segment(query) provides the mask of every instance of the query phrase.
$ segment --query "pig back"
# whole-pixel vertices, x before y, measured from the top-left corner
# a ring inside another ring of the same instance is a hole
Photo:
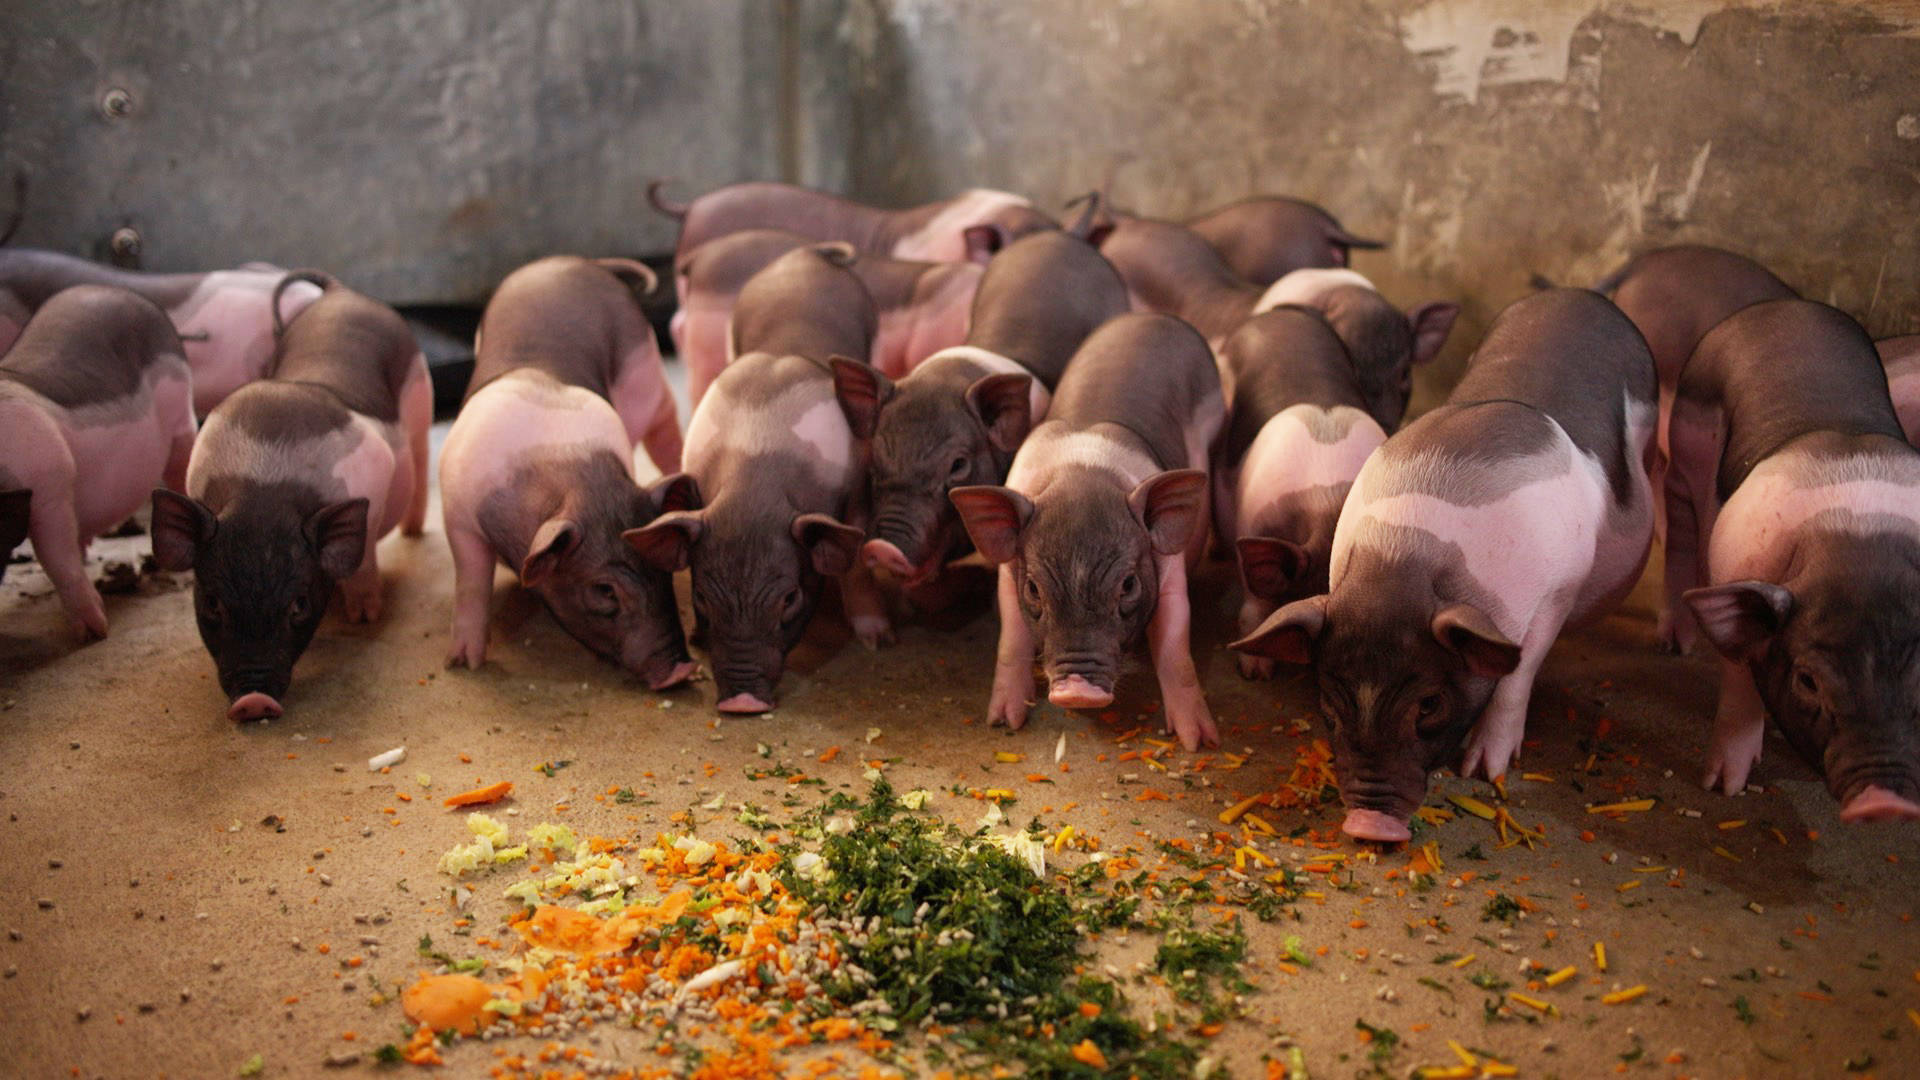
[[[1636,257],[1599,286],[1641,331],[1653,355],[1662,382],[1671,384],[1698,344],[1711,329],[1736,312],[1755,303],[1796,297],[1795,291],[1755,261],[1725,250],[1699,245],[1684,245],[1653,250]]]
[[[1225,461],[1240,462],[1268,420],[1294,405],[1309,404],[1328,409],[1346,405],[1365,413],[1368,407],[1346,348],[1320,311],[1295,305],[1281,305],[1248,320],[1223,344],[1221,358],[1232,392]]]
[[[780,229],[756,228],[727,234],[708,241],[691,250],[677,261],[676,272],[687,279],[689,293],[704,292],[728,296],[736,295],[752,277],[782,255],[813,242],[800,234]]]
[[[1903,444],[1905,440],[1874,343],[1856,321],[1837,309],[1812,301],[1789,299],[1759,303],[1740,310],[1707,333],[1681,372],[1676,398],[1698,408],[1721,410],[1726,434],[1716,482],[1722,498],[1729,497],[1758,463],[1795,438],[1820,431],[1852,436],[1884,436]]]
[[[860,280],[838,257],[811,246],[784,254],[758,273],[742,288],[733,313],[731,328],[734,356],[739,357],[758,352],[781,356],[801,356],[820,363],[836,355],[868,362],[879,319],[873,300]]]
[[[0,286],[18,297],[30,311],[36,310],[61,291],[82,284],[114,286],[134,293],[164,307],[170,308],[185,302],[206,278],[201,274],[162,274],[123,270],[62,253],[28,248],[0,248]]]
[[[1091,335],[1068,366],[1048,413],[1048,423],[1058,422],[1068,430],[1085,430],[1104,422],[1125,427],[1141,438],[1162,469],[1188,467],[1190,437],[1210,405],[1216,407],[1222,391],[1210,348],[1196,330],[1177,319],[1164,315],[1128,314],[1107,323]]]
[[[1020,363],[1050,391],[1056,388],[1073,355],[1098,327],[1130,310],[1126,286],[1115,269],[1099,251],[1085,241],[1059,231],[1045,231],[1021,238],[993,257],[983,275],[972,307],[968,343]]]
[[[23,386],[66,409],[123,398],[139,392],[149,366],[164,355],[184,359],[184,349],[166,314],[153,303],[126,290],[108,286],[84,285],[60,291],[41,307],[0,362],[0,377]]]
[[[386,423],[398,422],[400,390],[413,370],[419,348],[405,322],[392,308],[336,283],[288,324],[278,346],[271,378],[326,388],[351,410]]]
[[[1652,357],[1637,329],[1609,300],[1589,290],[1564,288],[1544,291],[1511,304],[1495,320],[1480,348],[1470,358],[1465,376],[1448,399],[1448,405],[1501,400],[1515,401],[1534,407],[1553,419],[1576,446],[1604,466],[1616,501],[1630,502],[1634,476],[1642,467],[1645,445],[1629,445],[1629,439],[1644,439],[1651,431],[1635,431],[1636,421],[1650,420],[1658,394]],[[1629,417],[1629,408],[1646,414]]]
[[[607,269],[579,256],[554,256],[514,270],[497,289],[482,318],[474,372],[465,395],[468,401],[483,387],[511,371],[530,368],[541,371],[563,385],[579,386],[609,400],[614,374],[626,350],[652,332],[629,286]]]

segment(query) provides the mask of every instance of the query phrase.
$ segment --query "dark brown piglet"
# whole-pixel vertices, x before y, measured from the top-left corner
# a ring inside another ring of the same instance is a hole
[[[1260,286],[1269,285],[1296,269],[1349,267],[1351,249],[1382,249],[1386,243],[1349,233],[1334,216],[1311,202],[1283,196],[1249,196],[1193,217],[1183,223],[1214,247],[1237,275]]]

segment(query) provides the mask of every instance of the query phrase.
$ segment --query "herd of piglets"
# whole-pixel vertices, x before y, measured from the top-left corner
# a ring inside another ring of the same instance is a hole
[[[1313,666],[1353,838],[1403,842],[1435,768],[1499,779],[1519,760],[1534,679],[1561,630],[1605,615],[1634,587],[1656,542],[1666,545],[1659,645],[1683,651],[1703,637],[1724,661],[1705,782],[1732,794],[1746,787],[1768,715],[1824,778],[1846,821],[1920,819],[1920,334],[1874,343],[1857,323],[1739,255],[1696,245],[1647,251],[1590,289],[1538,286],[1497,316],[1447,401],[1402,427],[1414,371],[1439,353],[1461,309],[1450,301],[1398,307],[1348,264],[1351,250],[1381,248],[1309,202],[1260,195],[1178,223],[1117,210],[1093,193],[1065,226],[1018,195],[981,189],[906,210],[877,209],[792,185],[743,182],[676,204],[654,183],[648,201],[680,222],[671,338],[686,365],[693,412],[684,440],[641,298],[657,287],[647,266],[620,258],[545,257],[506,277],[483,312],[471,384],[440,459],[440,490],[455,576],[449,667],[485,663],[495,567],[503,562],[581,645],[663,691],[697,675],[672,580],[688,571],[694,630],[724,714],[773,710],[785,663],[831,584],[858,640],[877,649],[955,560],[976,553],[995,568],[1000,635],[987,706],[990,723],[1021,728],[1037,694],[1068,710],[1107,707],[1132,647],[1144,637],[1168,728],[1190,749],[1219,741],[1192,655],[1189,575],[1210,550],[1238,568],[1238,670],[1256,680],[1289,663]],[[83,567],[86,544],[150,498],[156,562],[194,573],[194,611],[235,721],[279,716],[295,665],[337,592],[348,620],[379,618],[378,540],[424,527],[430,390],[421,353],[398,314],[321,273],[256,265],[199,275],[140,275],[47,252],[0,248],[0,549],[30,539],[77,631],[104,636],[107,619]],[[661,478],[642,483],[634,462],[642,448]]]

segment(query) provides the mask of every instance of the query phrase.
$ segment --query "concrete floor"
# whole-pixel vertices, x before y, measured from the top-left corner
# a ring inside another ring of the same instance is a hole
[[[436,512],[427,537],[384,542],[388,620],[371,628],[327,622],[298,668],[285,719],[261,727],[231,725],[194,627],[184,581],[152,576],[108,602],[111,638],[76,649],[37,567],[15,566],[0,590],[0,906],[0,1040],[13,1076],[230,1076],[255,1053],[269,1076],[318,1075],[328,1054],[366,1052],[400,1034],[399,1008],[369,1000],[422,969],[414,942],[454,932],[438,855],[467,834],[440,797],[477,781],[514,780],[513,826],[565,820],[581,835],[650,835],[683,812],[704,835],[739,834],[734,803],[778,804],[782,784],[743,779],[759,745],[846,790],[863,791],[861,756],[886,756],[894,785],[934,789],[932,808],[971,829],[982,804],[945,793],[954,783],[1015,789],[1017,822],[1034,813],[1099,834],[1108,850],[1206,834],[1220,809],[1284,779],[1314,704],[1304,675],[1248,685],[1223,646],[1236,598],[1228,567],[1213,563],[1195,582],[1196,655],[1235,770],[1221,754],[1168,754],[1164,776],[1117,755],[1151,746],[1115,737],[1151,721],[1152,677],[1141,662],[1107,722],[1042,706],[1017,735],[982,728],[995,630],[982,569],[978,601],[935,619],[905,620],[898,647],[870,655],[825,608],[792,660],[773,716],[718,720],[709,681],[659,696],[583,652],[500,574],[491,660],[481,672],[443,672],[452,572]],[[1464,814],[1428,830],[1447,866],[1431,892],[1406,889],[1407,851],[1357,852],[1352,881],[1270,924],[1250,923],[1252,995],[1211,1049],[1234,1076],[1258,1076],[1283,1035],[1299,1041],[1313,1077],[1373,1075],[1356,1020],[1397,1031],[1402,1042],[1381,1073],[1454,1063],[1449,1038],[1518,1066],[1523,1076],[1831,1076],[1871,1058],[1864,1075],[1920,1076],[1920,827],[1843,828],[1821,784],[1775,737],[1756,775],[1766,790],[1726,799],[1696,787],[1714,688],[1709,664],[1654,654],[1646,586],[1625,612],[1562,641],[1539,681],[1524,768],[1552,778],[1511,784],[1512,813],[1547,830],[1544,847],[1498,849],[1492,824]],[[1489,1018],[1471,975],[1488,972],[1524,990],[1524,961],[1579,968],[1575,980],[1540,992],[1557,1017],[1514,1004]],[[994,763],[998,749],[1046,761],[1063,732],[1071,770],[1045,786],[1022,779],[1032,765]],[[1337,806],[1267,815],[1279,832],[1337,827]],[[1276,968],[1280,940],[1293,933],[1326,953],[1297,975]],[[1538,908],[1509,928],[1480,916],[1495,889]],[[450,1050],[448,1075],[484,1075],[493,1048],[469,1043]],[[1651,812],[1592,816],[1584,806],[1639,795],[1660,800]],[[1142,955],[1142,935],[1100,944],[1100,958],[1125,965]],[[478,929],[496,926],[507,905],[485,888],[472,908]],[[659,1061],[611,1033],[596,1051],[611,1060]],[[388,776],[368,772],[366,758],[404,744],[408,758]],[[95,561],[138,556],[146,538],[100,542]],[[1430,806],[1451,792],[1491,798],[1486,784],[1437,782]],[[653,801],[618,807],[593,796],[625,785]],[[1628,1004],[1602,1005],[1602,993],[1644,984],[1649,993]],[[1151,1006],[1164,989],[1129,985],[1136,1002]],[[1610,967],[1594,971],[1593,942],[1605,942]],[[1138,801],[1147,786],[1171,792],[1171,801]],[[1433,960],[1446,954],[1475,954],[1464,968]],[[863,750],[816,763],[828,746]],[[1294,862],[1312,850],[1269,844]],[[550,778],[538,765],[571,760]]]

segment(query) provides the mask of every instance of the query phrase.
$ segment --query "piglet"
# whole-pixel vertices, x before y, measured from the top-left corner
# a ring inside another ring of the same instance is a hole
[[[207,273],[159,274],[122,270],[51,251],[0,248],[0,352],[4,352],[26,316],[64,289],[81,284],[110,285],[138,294],[163,308],[181,337],[193,375],[196,413],[204,416],[242,384],[267,376],[275,345],[270,297],[287,276],[283,269],[262,263]],[[297,278],[281,295],[281,318],[291,318],[320,295],[320,287]]]
[[[184,494],[162,489],[153,491],[152,533],[156,560],[164,569],[195,572],[194,603],[199,628],[230,702],[228,718],[239,721],[278,717],[296,660],[305,651],[338,586],[350,622],[378,619],[382,589],[374,545],[399,523],[410,537],[423,530],[427,498],[427,430],[431,420],[431,387],[425,361],[404,321],[391,309],[312,271],[290,273],[275,290],[275,299],[301,281],[320,285],[324,294],[288,324],[276,317],[273,377],[243,386],[212,412],[194,445]]]
[[[665,181],[649,183],[648,200],[658,212],[681,220],[675,265],[693,249],[717,237],[747,229],[780,229],[820,241],[846,241],[860,252],[906,260],[939,262],[984,261],[1007,244],[1033,231],[1058,228],[1058,224],[1023,197],[1002,191],[972,188],[950,199],[899,210],[873,208],[827,193],[783,183],[747,182],[720,187],[684,204],[670,203],[660,193]]]
[[[1356,478],[1335,531],[1327,594],[1286,604],[1232,648],[1261,657],[1314,665],[1348,814],[1342,829],[1358,839],[1389,842],[1409,839],[1408,819],[1424,797],[1428,773],[1465,750],[1462,772],[1499,778],[1518,756],[1533,680],[1562,626],[1604,613],[1632,588],[1648,554],[1652,515],[1647,468],[1656,410],[1653,360],[1633,325],[1607,300],[1587,290],[1555,289],[1519,301],[1500,313],[1447,404],[1421,417],[1374,452]]]
[[[1252,634],[1279,605],[1327,592],[1334,529],[1354,479],[1369,456],[1388,438],[1371,414],[1346,348],[1318,310],[1284,304],[1246,321],[1225,343],[1220,360],[1231,418],[1213,478],[1216,535],[1233,543],[1243,592],[1237,627],[1241,636]],[[1241,675],[1250,678],[1271,677],[1273,660],[1245,653],[1238,658]]]
[[[119,288],[84,284],[62,291],[42,304],[0,363],[0,575],[7,555],[26,537],[56,590],[71,626],[83,639],[107,635],[108,625],[102,601],[85,568],[85,550],[93,538],[134,514],[157,483],[183,488],[196,428],[192,405],[192,379],[179,338],[163,312],[149,301]]]
[[[1873,344],[1853,319],[1826,305],[1791,298],[1746,306],[1706,333],[1680,373],[1669,430],[1672,459],[1667,479],[1669,585],[1724,661],[1705,784],[1732,793],[1741,791],[1759,757],[1768,712],[1800,755],[1820,769],[1845,821],[1920,818],[1920,455],[1901,432]]]
[[[1035,233],[1013,243],[988,265],[973,305],[967,343],[938,353],[897,383],[867,365],[841,360],[833,362],[837,396],[856,437],[869,442],[873,532],[860,553],[869,568],[885,569],[911,587],[932,579],[946,560],[964,553],[966,536],[947,494],[956,487],[1003,483],[1015,453],[1033,425],[1045,418],[1052,392],[1074,354],[1097,327],[1129,310],[1125,287],[1111,266],[1089,243],[1065,231]]]
[[[1351,249],[1376,250],[1386,247],[1384,242],[1350,234],[1333,215],[1311,202],[1283,196],[1249,196],[1188,219],[1184,224],[1214,247],[1237,275],[1260,286],[1269,285],[1296,269],[1349,267]]]
[[[827,579],[840,578],[843,603],[861,641],[874,645],[891,633],[884,607],[870,580],[853,573],[863,533],[857,523],[862,460],[836,399],[826,360],[867,354],[878,319],[864,289],[843,264],[844,252],[825,245],[789,252],[748,283],[734,311],[733,338],[742,355],[723,370],[692,415],[687,435],[686,472],[695,481],[690,508],[669,512],[624,537],[649,565],[669,574],[689,568],[697,634],[704,642],[717,689],[717,709],[724,713],[761,713],[773,708],[786,654],[799,642]]]
[[[1225,418],[1219,378],[1205,341],[1191,327],[1166,315],[1132,314],[1113,319],[1091,334],[1067,367],[1044,423],[1035,428],[1014,457],[1005,486],[959,486],[949,494],[980,554],[998,566],[999,643],[988,722],[1018,728],[1026,723],[1037,644],[1052,703],[1077,710],[1111,703],[1124,649],[1145,629],[1163,697],[1167,727],[1190,749],[1218,741],[1191,655],[1187,572],[1206,547],[1207,462]]]
[[[1751,304],[1798,296],[1790,287],[1755,261],[1724,250],[1698,244],[1655,249],[1633,258],[1595,286],[1596,290],[1610,296],[1643,334],[1654,358],[1660,387],[1658,423],[1652,481],[1656,493],[1664,492],[1668,458],[1668,426],[1674,392],[1682,369],[1704,335],[1726,318]],[[1663,603],[1657,619],[1656,641],[1663,649],[1683,652],[1691,647],[1697,634],[1689,612]],[[1655,541],[1666,537],[1665,498],[1655,499]],[[1678,596],[1678,589],[1670,587],[1667,594]]]
[[[1372,415],[1390,433],[1398,428],[1411,394],[1413,369],[1432,361],[1442,348],[1461,310],[1456,302],[1430,301],[1403,312],[1384,298],[1366,277],[1349,269],[1304,269],[1291,272],[1266,289],[1255,309],[1256,314],[1284,303],[1319,308],[1345,345],[1353,361]]]
[[[973,263],[914,262],[861,253],[851,255],[849,267],[867,290],[877,310],[878,324],[871,355],[872,366],[892,377],[900,377],[940,350],[964,341],[969,311],[983,270]],[[670,324],[677,349],[687,365],[691,399],[696,405],[727,360],[727,330],[736,298],[747,281],[786,252],[815,243],[795,233],[756,228],[713,239],[690,253],[675,271],[686,283],[686,298]]]
[[[505,561],[566,631],[597,655],[638,674],[656,691],[679,684],[693,675],[670,576],[645,563],[621,536],[654,520],[661,511],[692,505],[691,481],[680,472],[681,431],[653,332],[622,274],[634,276],[649,293],[655,285],[652,272],[637,262],[558,256],[531,263],[508,276],[490,300],[477,335],[476,366],[466,402],[447,436],[439,467],[445,526],[455,565],[455,605],[449,666],[478,667],[485,659],[495,560]],[[665,477],[645,488],[635,484],[634,449],[639,442]]]

